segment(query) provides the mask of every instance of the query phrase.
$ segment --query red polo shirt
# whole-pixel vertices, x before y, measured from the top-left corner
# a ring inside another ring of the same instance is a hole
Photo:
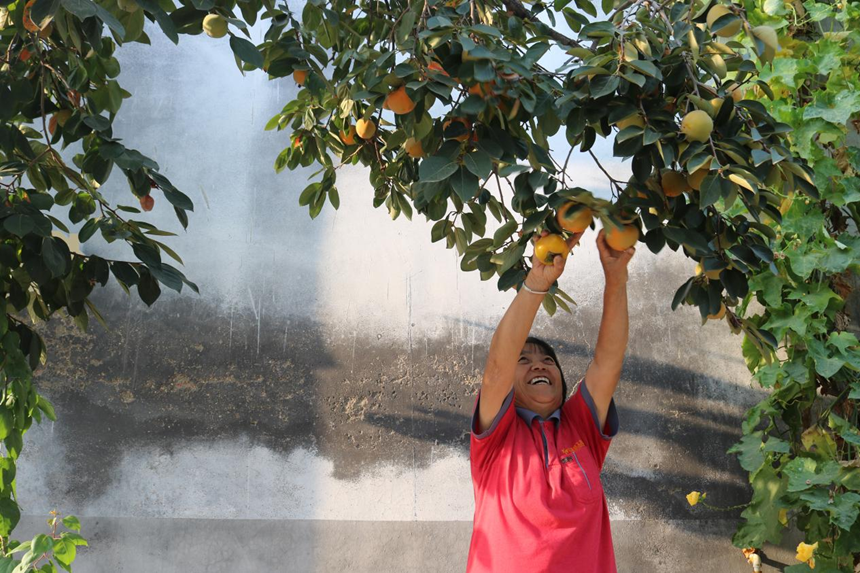
[[[617,573],[610,528],[608,508],[599,475],[611,440],[618,432],[618,418],[614,400],[610,404],[604,433],[600,432],[596,409],[584,383],[580,381],[573,395],[547,421],[531,411],[515,408],[512,389],[490,428],[482,434],[476,433],[478,401],[473,414],[470,451],[471,471],[475,497],[475,516],[467,568],[467,573],[534,573],[553,572],[576,573]]]

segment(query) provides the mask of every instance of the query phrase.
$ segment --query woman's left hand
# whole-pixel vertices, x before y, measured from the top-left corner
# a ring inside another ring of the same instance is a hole
[[[627,283],[628,273],[627,267],[635,252],[635,247],[631,247],[623,251],[616,251],[610,247],[606,241],[604,229],[601,229],[597,235],[596,242],[599,253],[600,260],[604,270],[605,278],[607,284]]]

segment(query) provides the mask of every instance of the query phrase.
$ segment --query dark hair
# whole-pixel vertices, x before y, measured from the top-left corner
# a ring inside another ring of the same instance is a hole
[[[567,386],[563,371],[557,356],[554,350],[550,345],[550,344],[543,340],[532,336],[529,336],[526,340],[525,344],[532,344],[541,349],[544,354],[550,357],[558,368],[561,376],[562,388],[562,404],[564,403],[567,397]]]

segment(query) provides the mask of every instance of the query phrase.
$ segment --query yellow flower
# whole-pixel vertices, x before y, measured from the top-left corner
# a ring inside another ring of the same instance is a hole
[[[700,500],[703,494],[697,491],[693,491],[686,496],[687,501],[691,506],[695,506]]]
[[[778,515],[778,520],[782,525],[787,526],[787,516],[788,510],[786,509],[780,509]]]
[[[801,542],[797,547],[797,552],[796,559],[803,562],[808,562],[811,568],[814,568],[814,560],[813,555],[814,551],[818,548],[818,541],[811,545]]]

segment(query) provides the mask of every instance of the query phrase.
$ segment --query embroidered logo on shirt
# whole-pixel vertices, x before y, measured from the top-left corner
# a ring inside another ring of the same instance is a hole
[[[573,455],[576,451],[584,446],[583,440],[579,440],[571,447],[565,448],[561,450],[562,456],[564,456],[560,459],[561,463],[567,463],[573,461]]]

